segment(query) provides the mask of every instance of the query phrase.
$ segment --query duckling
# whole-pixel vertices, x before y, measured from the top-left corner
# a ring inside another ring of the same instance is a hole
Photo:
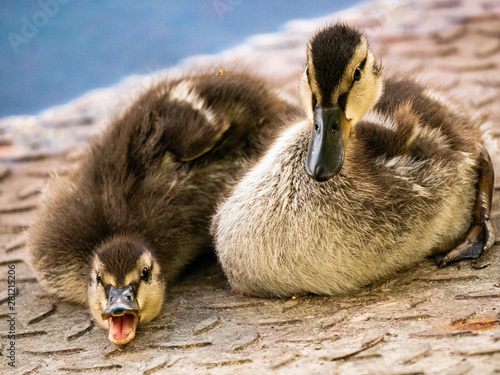
[[[248,295],[285,297],[301,292],[329,295],[349,293],[384,278],[433,255],[440,266],[466,258],[477,258],[494,244],[494,234],[489,216],[493,185],[493,167],[483,143],[479,124],[469,119],[461,107],[448,100],[445,95],[405,77],[382,79],[381,68],[370,51],[367,39],[362,33],[344,24],[338,23],[322,29],[308,43],[306,64],[299,83],[302,103],[308,118],[288,127],[254,167],[250,169],[218,208],[212,223],[216,253],[233,289]]]
[[[219,77],[208,72],[160,82],[151,87],[120,116],[114,119],[103,134],[92,141],[78,166],[67,175],[54,177],[48,184],[37,218],[28,231],[30,262],[47,289],[61,299],[87,305],[95,321],[109,332],[109,339],[116,344],[125,344],[134,338],[137,326],[151,321],[162,309],[165,291],[182,269],[199,254],[211,248],[210,219],[218,202],[247,167],[265,150],[275,134],[293,117],[299,118],[300,109],[280,98],[280,94],[259,77],[243,72],[232,71]]]

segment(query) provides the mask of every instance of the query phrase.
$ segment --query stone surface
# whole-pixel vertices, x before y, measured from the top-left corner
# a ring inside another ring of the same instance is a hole
[[[130,374],[182,373],[213,374],[500,374],[500,256],[498,244],[477,262],[464,261],[439,270],[430,259],[386,282],[371,286],[355,295],[339,297],[300,295],[293,299],[261,299],[244,297],[231,291],[215,260],[209,257],[198,261],[170,288],[162,314],[152,322],[140,328],[135,339],[123,348],[108,342],[107,333],[92,322],[86,308],[58,301],[46,293],[27,264],[24,230],[29,226],[40,197],[39,189],[52,173],[65,173],[69,164],[76,163],[88,136],[99,132],[109,119],[151,78],[131,77],[118,86],[92,92],[70,104],[48,110],[37,117],[6,118],[0,121],[0,314],[3,322],[0,331],[0,372],[27,374],[67,373]],[[383,60],[386,75],[408,69],[425,81],[440,85],[479,118],[489,119],[493,140],[488,144],[498,176],[500,171],[500,155],[495,147],[500,135],[500,0],[407,0],[402,2],[376,1],[342,13],[342,19],[359,25],[369,36],[374,53]],[[292,22],[278,34],[254,37],[243,46],[217,56],[192,58],[180,67],[185,70],[227,62],[227,67],[240,60],[249,63],[261,74],[278,79],[296,101],[296,77],[304,60],[304,44],[316,28],[332,17],[309,21]],[[8,320],[10,311],[16,313],[16,369],[8,367],[10,345]],[[9,267],[16,267],[16,290],[14,311],[9,310],[7,284]],[[498,234],[500,228],[500,180],[497,178],[492,217]],[[159,72],[157,77],[172,72]]]

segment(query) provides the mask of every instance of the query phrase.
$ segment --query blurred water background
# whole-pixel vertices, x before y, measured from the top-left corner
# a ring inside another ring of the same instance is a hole
[[[156,0],[144,1],[120,0],[1,0],[0,5],[0,118],[11,115],[30,115],[52,106],[65,103],[94,88],[111,86],[124,77],[134,74],[146,74],[177,64],[184,58],[199,54],[213,54],[244,43],[246,38],[256,34],[278,32],[287,21],[298,19],[307,19],[324,16],[358,4],[361,0],[305,0],[301,1],[237,0]]]

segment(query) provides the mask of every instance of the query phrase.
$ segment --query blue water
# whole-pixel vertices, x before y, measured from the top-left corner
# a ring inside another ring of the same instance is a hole
[[[351,0],[306,0],[302,1],[236,0],[156,0],[144,1],[118,0],[2,0],[0,4],[0,118],[8,115],[33,114],[52,106],[65,103],[94,88],[111,86],[124,77],[133,74],[145,74],[174,65],[184,58],[192,55],[217,53],[243,43],[246,38],[255,34],[277,32],[286,21],[299,18],[306,19],[327,15],[360,2]]]

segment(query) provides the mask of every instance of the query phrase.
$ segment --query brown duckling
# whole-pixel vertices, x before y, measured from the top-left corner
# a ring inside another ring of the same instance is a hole
[[[300,92],[307,119],[287,128],[256,165],[250,169],[219,208],[213,222],[216,252],[233,288],[248,295],[269,296],[288,296],[302,291],[328,295],[347,293],[389,276],[432,255],[440,266],[462,259],[478,257],[493,245],[494,236],[489,216],[493,185],[493,170],[489,156],[483,145],[479,124],[467,116],[462,108],[448,100],[444,95],[410,79],[393,77],[385,80],[363,34],[344,24],[334,24],[318,32],[311,40],[307,49],[307,62],[300,80]]]
[[[183,268],[199,254],[211,246],[210,219],[219,201],[248,165],[255,161],[285,124],[300,114],[299,109],[279,98],[280,94],[257,76],[233,71],[216,77],[212,73],[193,75],[173,80],[166,80],[152,86],[120,116],[115,119],[101,136],[93,140],[79,165],[68,175],[55,177],[48,184],[36,221],[29,230],[29,247],[31,262],[40,280],[50,292],[62,299],[88,305],[93,317],[100,326],[109,329],[109,339],[116,344],[124,344],[133,339],[138,325],[151,321],[162,309],[165,290]]]

